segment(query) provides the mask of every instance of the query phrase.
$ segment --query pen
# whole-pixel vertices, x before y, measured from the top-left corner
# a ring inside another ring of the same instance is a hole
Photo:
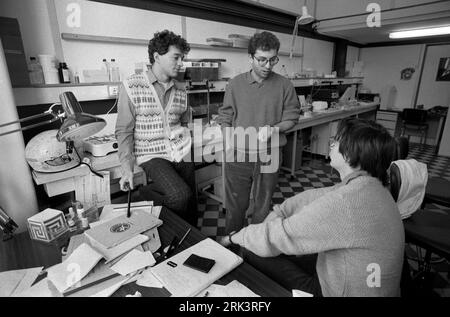
[[[127,213],[127,217],[128,219],[131,215],[130,209],[131,199],[131,190],[129,187],[128,194],[128,202]]]
[[[189,228],[182,238],[178,244],[178,246],[180,246],[187,236],[191,230],[191,228]]]

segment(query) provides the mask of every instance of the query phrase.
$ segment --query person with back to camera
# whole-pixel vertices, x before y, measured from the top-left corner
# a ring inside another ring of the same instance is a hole
[[[404,249],[404,230],[398,208],[386,186],[388,181],[387,171],[396,154],[396,142],[386,129],[377,123],[364,120],[350,118],[342,120],[339,124],[336,136],[330,147],[331,166],[338,171],[341,179],[340,183],[330,187],[308,190],[286,200],[280,205],[275,205],[273,210],[261,224],[251,225],[222,239],[221,243],[225,246],[235,244],[243,247],[244,259],[288,289],[298,289],[319,296],[399,296]],[[316,259],[305,261],[305,255],[318,254]]]

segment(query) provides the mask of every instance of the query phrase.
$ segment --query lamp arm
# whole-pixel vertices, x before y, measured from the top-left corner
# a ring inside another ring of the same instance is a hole
[[[28,130],[28,129],[51,123],[56,121],[63,117],[64,117],[64,113],[60,114],[55,112],[53,109],[54,106],[59,105],[60,105],[60,103],[56,103],[51,105],[49,109],[44,112],[40,114],[34,115],[14,121],[7,123],[2,124],[1,123],[0,128],[3,127],[10,125],[27,121],[36,119],[50,115],[54,116],[53,117],[52,119],[31,125],[21,128],[2,133],[0,133],[0,137],[1,136],[20,131]]]
[[[40,126],[52,123],[60,119],[59,116],[55,116],[55,117],[49,120],[31,125],[30,125],[26,127],[13,130],[4,133],[0,133],[0,137],[1,136],[17,132],[22,131],[23,131]]]

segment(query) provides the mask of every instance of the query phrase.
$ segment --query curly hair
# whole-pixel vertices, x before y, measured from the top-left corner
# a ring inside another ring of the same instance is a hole
[[[186,40],[180,36],[168,30],[166,30],[159,32],[155,33],[153,38],[149,41],[148,48],[149,59],[151,64],[155,62],[153,54],[156,52],[161,55],[165,54],[169,51],[169,47],[173,45],[179,49],[185,54],[186,54],[190,51],[190,47]]]
[[[280,47],[280,42],[276,36],[269,32],[265,31],[263,32],[254,34],[252,38],[250,39],[248,47],[248,54],[252,55],[252,57],[255,53],[257,49],[259,49],[263,51],[268,51],[274,49],[278,52],[278,51]]]

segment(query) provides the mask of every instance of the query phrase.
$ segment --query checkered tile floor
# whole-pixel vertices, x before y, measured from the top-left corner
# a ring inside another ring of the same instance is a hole
[[[308,155],[306,155],[302,168],[295,173],[295,178],[291,180],[289,172],[280,171],[279,178],[279,182],[272,198],[272,204],[278,204],[300,192],[313,188],[329,186],[339,182],[340,178],[336,171],[332,171],[328,163],[323,159],[308,159]],[[222,209],[222,205],[216,201],[201,195],[199,197],[199,211],[204,214],[199,218],[198,226],[202,232],[213,239],[217,239],[225,234],[225,214]],[[422,148],[417,144],[411,144],[408,158],[413,158],[428,165],[428,171],[430,176],[439,176],[450,180],[450,158],[442,157],[435,155],[433,146],[425,146]],[[445,261],[441,261],[432,267],[439,273],[435,279],[435,286],[434,291],[442,296],[450,297],[450,288],[448,272],[450,264]],[[445,212],[445,208],[437,205],[429,205],[427,209]],[[417,251],[414,246],[410,251],[413,257]],[[413,268],[416,268],[416,262],[410,261]]]

